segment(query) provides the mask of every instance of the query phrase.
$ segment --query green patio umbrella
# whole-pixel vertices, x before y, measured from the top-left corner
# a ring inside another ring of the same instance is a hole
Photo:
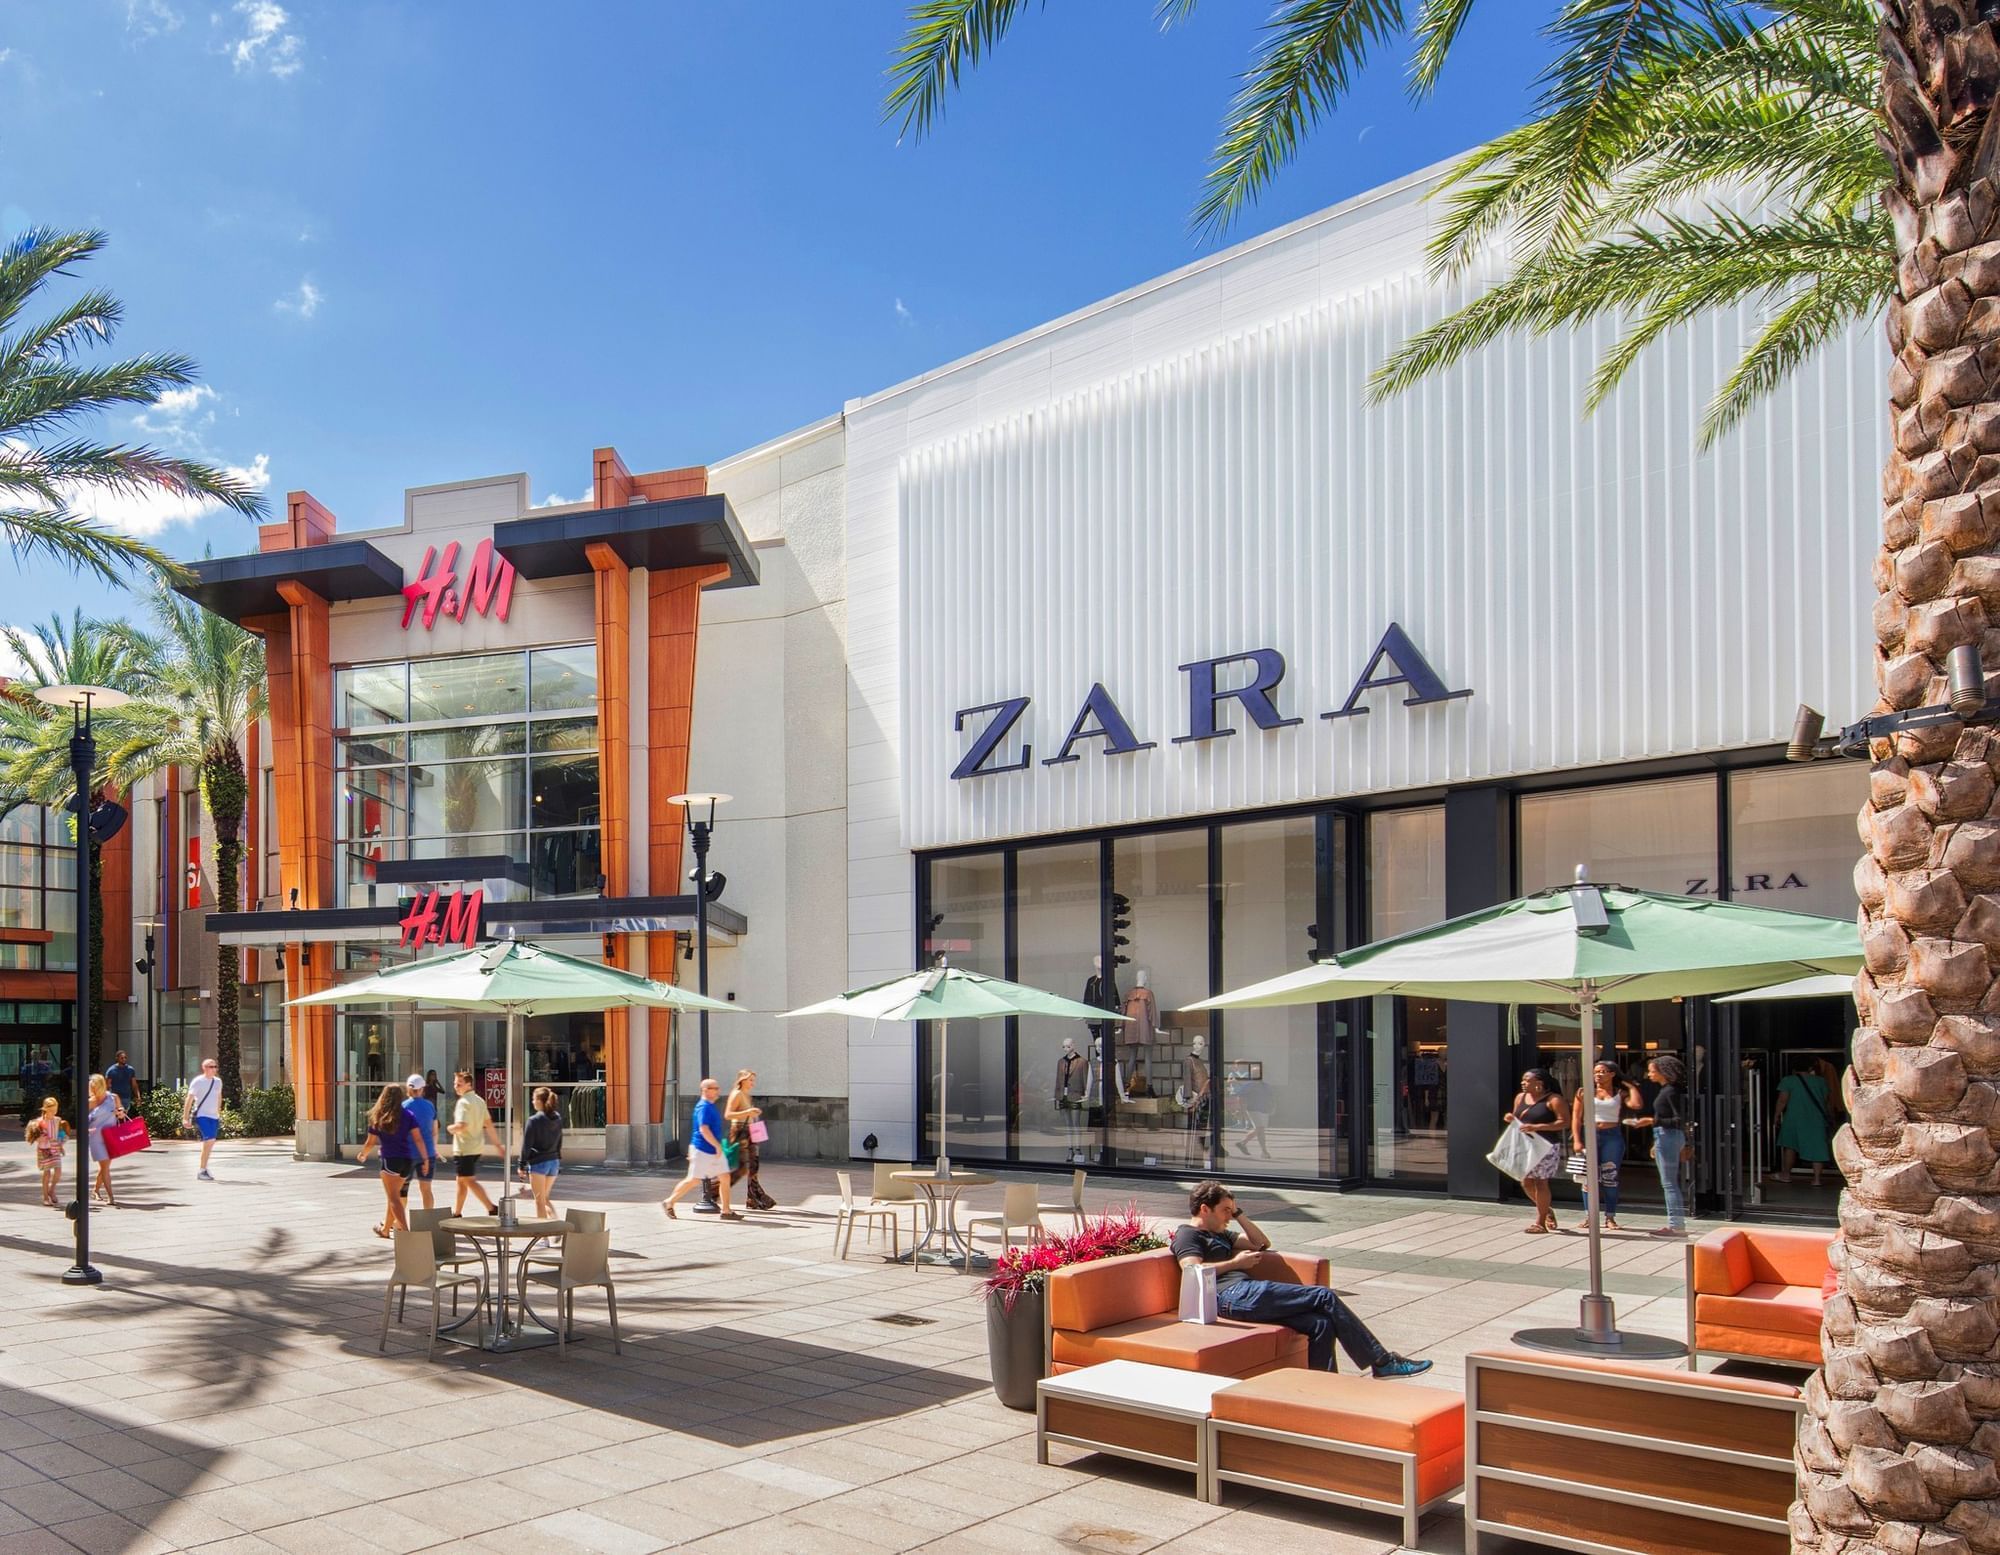
[[[508,1023],[505,1062],[507,1094],[511,1101],[523,1020],[529,1016],[581,1013],[628,1007],[731,1012],[739,1007],[610,966],[556,952],[527,941],[505,940],[458,953],[423,959],[288,1002],[292,1007],[411,1003],[507,1016]],[[509,1149],[505,1187],[510,1197],[514,1186],[513,1152]]]
[[[949,965],[941,956],[937,966],[832,997],[783,1013],[780,1018],[827,1014],[860,1018],[940,1022],[1020,1015],[1039,1015],[1096,1022],[1126,1021],[1129,1017],[1025,985]],[[939,1175],[949,1174],[950,1166],[945,1133],[945,1093],[949,1026],[942,1033],[939,1069]]]
[[[1769,1001],[1784,1001],[1830,997],[1853,998],[1855,981],[1848,975],[1818,974],[1725,996],[1715,1001],[1722,1004],[1738,1004]]]
[[[1554,888],[1343,953],[1340,958],[1193,1004],[1187,1008],[1222,1010],[1323,1002],[1385,994],[1512,1004],[1573,1004],[1578,1009],[1584,1074],[1596,1063],[1596,1012],[1599,1005],[1723,993],[1757,988],[1810,974],[1859,972],[1863,959],[1854,923],[1711,899],[1685,897],[1590,882],[1580,868],[1575,886]],[[1595,1149],[1586,1152],[1590,1287],[1582,1302],[1577,1330],[1535,1330],[1516,1337],[1545,1347],[1677,1353],[1679,1346],[1649,1345],[1646,1336],[1619,1335],[1612,1302],[1603,1292],[1597,1160]]]

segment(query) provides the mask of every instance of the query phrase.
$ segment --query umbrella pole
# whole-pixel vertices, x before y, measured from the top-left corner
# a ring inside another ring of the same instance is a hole
[[[1584,1340],[1598,1344],[1616,1344],[1618,1340],[1613,1302],[1604,1294],[1601,1236],[1601,1207],[1599,1157],[1594,1109],[1594,1071],[1597,1061],[1596,1020],[1597,1002],[1593,985],[1585,982],[1579,1001],[1582,1067],[1581,1105],[1588,1110],[1581,1126],[1585,1144],[1585,1180],[1588,1203],[1587,1225],[1589,1290],[1580,1300],[1579,1331]]]
[[[506,1050],[504,1062],[510,1148],[507,1153],[506,1174],[503,1183],[503,1201],[513,1199],[516,1183],[515,1177],[517,1150],[512,1143],[517,1122],[524,1130],[526,1118],[515,1114],[526,1111],[517,1105],[515,1055],[517,1040],[522,1034],[522,1017],[518,1010],[510,1010],[507,1019]]]
[[[940,1038],[939,1073],[938,1151],[935,1170],[940,1177],[948,1176],[951,1169],[947,1143],[946,1088],[948,1069],[949,1020],[937,1022]]]

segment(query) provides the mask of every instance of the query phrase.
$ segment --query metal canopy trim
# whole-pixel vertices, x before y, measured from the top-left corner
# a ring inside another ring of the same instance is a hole
[[[519,902],[486,902],[481,907],[481,938],[624,933],[687,932],[695,928],[695,902],[692,894],[663,897],[585,898]],[[395,905],[357,908],[216,913],[207,918],[207,929],[220,943],[242,946],[272,946],[289,943],[394,942],[400,938],[400,908]],[[708,909],[710,934],[727,945],[749,931],[746,917],[731,907],[712,902]]]
[[[726,564],[731,575],[715,587],[739,587],[757,584],[760,574],[755,554],[726,496],[718,493],[546,516],[530,516],[495,524],[494,545],[523,578],[536,579],[580,575],[592,571],[584,547],[595,542],[609,545],[628,566],[651,569]]]
[[[350,539],[317,546],[206,559],[188,563],[194,581],[177,583],[176,591],[229,621],[284,612],[288,607],[277,591],[279,583],[294,580],[332,602],[400,596],[404,582],[402,568],[365,539]]]

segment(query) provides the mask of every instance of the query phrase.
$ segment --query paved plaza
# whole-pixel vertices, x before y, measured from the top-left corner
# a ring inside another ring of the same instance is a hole
[[[1353,1555],[1398,1549],[1394,1520],[1233,1488],[1220,1508],[1195,1500],[1188,1477],[1057,1448],[1054,1466],[1034,1464],[1033,1416],[1002,1409],[988,1390],[984,1322],[973,1279],[886,1264],[874,1247],[840,1263],[830,1249],[837,1195],[831,1166],[770,1166],[764,1179],[783,1207],[739,1224],[685,1215],[670,1225],[657,1209],[666,1178],[577,1170],[559,1179],[557,1205],[608,1209],[626,1353],[613,1357],[598,1297],[579,1297],[580,1345],[500,1357],[447,1344],[427,1363],[417,1296],[384,1355],[376,1347],[389,1247],[368,1233],[382,1206],[374,1170],[293,1161],[287,1144],[252,1141],[218,1150],[215,1184],[196,1183],[191,1148],[169,1143],[118,1165],[122,1207],[94,1217],[101,1290],[64,1288],[69,1224],[39,1203],[30,1155],[19,1143],[0,1150],[0,1555],[439,1551],[633,1555],[664,1549],[743,1552],[1068,1551]],[[1433,1384],[1461,1386],[1463,1356],[1527,1325],[1572,1321],[1585,1253],[1583,1238],[1522,1235],[1527,1213],[1397,1197],[1246,1190],[1242,1202],[1282,1247],[1330,1256],[1336,1285],[1391,1347],[1436,1360]],[[1607,1240],[1607,1278],[1625,1327],[1678,1333],[1680,1247],[1633,1232]],[[1094,1177],[1086,1199],[1178,1220],[1185,1201],[1155,1186]],[[1419,1548],[1441,1554],[1463,1547],[1455,1506],[1427,1519]],[[1045,1202],[1069,1186],[1044,1178]]]

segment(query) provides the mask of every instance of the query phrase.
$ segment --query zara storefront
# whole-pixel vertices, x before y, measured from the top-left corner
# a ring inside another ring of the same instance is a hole
[[[1743,331],[1722,322],[1657,346],[1594,418],[1580,404],[1601,337],[1506,341],[1396,401],[1370,404],[1365,378],[1398,339],[1468,294],[1425,279],[1428,173],[1265,236],[847,408],[849,979],[859,984],[941,954],[1132,1016],[1126,1025],[1023,1019],[955,1027],[940,1095],[937,1035],[856,1027],[849,1040],[850,1131],[855,1155],[930,1155],[943,1123],[953,1159],[1498,1193],[1484,1160],[1521,1068],[1543,1063],[1574,1084],[1579,1034],[1570,1012],[1392,1000],[1213,1016],[1185,1006],[1332,951],[1571,878],[1580,863],[1600,880],[1850,915],[1862,770],[1783,765],[1780,750],[1800,700],[1849,716],[1873,704],[1869,652],[1883,361],[1873,335],[1848,338],[1712,451],[1696,449],[1697,416]],[[1723,1209],[1817,1209],[1811,1188],[1771,1181],[1771,1089],[1788,1066],[1839,1057],[1852,1012],[1836,1001],[1734,1012],[1703,1000],[1619,1009],[1608,1038],[1629,1069],[1669,1051],[1688,1061],[1704,1123],[1700,1186]]]

